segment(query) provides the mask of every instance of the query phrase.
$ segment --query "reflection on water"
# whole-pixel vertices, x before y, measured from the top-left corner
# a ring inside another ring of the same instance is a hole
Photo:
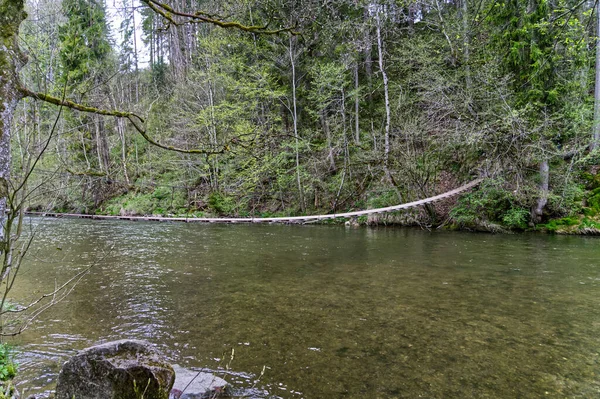
[[[80,349],[101,341],[128,338],[147,339],[157,344],[174,362],[190,368],[220,369],[228,362],[232,347],[236,355],[227,378],[251,396],[293,398],[529,398],[600,397],[600,241],[592,238],[526,235],[504,236],[422,231],[411,229],[351,229],[321,226],[273,226],[159,224],[74,220],[32,220],[43,225],[14,294],[21,302],[47,291],[82,268],[95,264],[90,273],[69,297],[36,320],[27,332],[16,339],[23,352],[19,355],[21,387],[29,393],[50,389],[63,361]],[[253,388],[254,380],[265,365],[266,374]]]

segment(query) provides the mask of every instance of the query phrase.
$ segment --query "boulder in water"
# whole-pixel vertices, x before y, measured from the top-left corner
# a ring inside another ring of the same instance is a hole
[[[174,365],[173,367],[176,377],[169,399],[201,399],[217,397],[222,394],[226,394],[228,384],[225,380],[210,373],[200,372],[187,369]]]
[[[175,376],[173,368],[151,344],[145,341],[135,340],[121,340],[95,346],[85,349],[67,361],[64,365],[59,375],[56,390],[56,399],[121,399],[126,398],[167,399],[174,382]]]

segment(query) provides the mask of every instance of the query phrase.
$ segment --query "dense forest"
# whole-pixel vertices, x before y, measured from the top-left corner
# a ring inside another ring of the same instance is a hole
[[[183,0],[155,1],[121,0],[32,0],[25,5],[29,17],[20,25],[19,44],[29,58],[20,75],[27,98],[19,102],[13,121],[11,187],[27,188],[23,204],[31,210],[108,214],[216,215],[249,216],[318,214],[382,207],[443,193],[479,176],[487,176],[483,183],[469,194],[415,211],[358,220],[362,223],[395,223],[493,230],[543,228],[551,231],[596,232],[600,229],[599,132],[594,133],[594,97],[598,23],[595,2],[567,0],[439,0],[366,2],[341,0],[253,1],[230,2]]]

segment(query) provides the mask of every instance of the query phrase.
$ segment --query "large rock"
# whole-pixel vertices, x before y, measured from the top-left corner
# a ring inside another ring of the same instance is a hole
[[[174,382],[175,376],[173,368],[148,342],[136,340],[122,340],[91,347],[80,352],[65,363],[59,375],[56,390],[56,399],[167,399]]]
[[[170,399],[201,399],[217,397],[223,394],[226,395],[228,384],[225,380],[210,373],[200,372],[190,370],[174,365],[173,367],[176,374],[176,378],[171,392]]]

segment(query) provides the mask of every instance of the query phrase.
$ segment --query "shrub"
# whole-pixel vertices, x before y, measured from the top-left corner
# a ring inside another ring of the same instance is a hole
[[[10,346],[4,343],[0,344],[0,381],[7,381],[12,379],[15,377],[17,368],[15,364],[12,359],[12,352]]]
[[[502,218],[504,225],[512,229],[518,229],[525,230],[528,226],[528,222],[530,218],[531,213],[527,209],[521,208],[511,208],[506,212]]]
[[[588,207],[589,207],[597,211],[600,211],[600,187],[591,191],[590,195],[588,196],[587,201]]]
[[[215,211],[220,214],[231,214],[235,209],[235,202],[233,198],[218,192],[213,192],[209,195],[208,202],[209,207]]]
[[[512,192],[502,189],[502,180],[488,180],[483,182],[479,189],[464,195],[460,198],[457,204],[450,212],[450,217],[458,224],[467,226],[477,224],[481,221],[504,222],[505,217],[509,222],[519,224],[518,221],[523,219],[522,208],[517,206],[513,206],[513,203],[517,202]]]

